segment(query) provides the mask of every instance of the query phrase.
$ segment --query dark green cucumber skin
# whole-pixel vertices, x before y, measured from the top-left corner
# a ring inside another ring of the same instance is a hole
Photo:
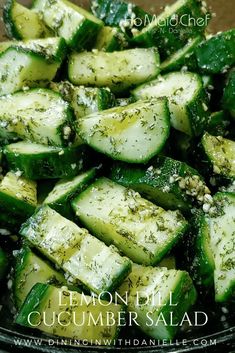
[[[7,255],[4,250],[0,247],[0,282],[3,279],[6,273],[8,266],[8,260]]]
[[[42,304],[41,300],[38,299],[45,298],[46,300],[46,294],[50,289],[50,285],[47,284],[37,283],[31,290],[25,300],[24,304],[21,308],[17,317],[16,318],[15,322],[20,325],[26,326],[27,327],[32,328],[32,327],[28,321],[28,315],[32,312],[37,311],[37,310]]]
[[[94,15],[101,19],[106,25],[111,26],[119,26],[120,21],[123,20],[130,19],[130,15],[128,12],[128,5],[129,3],[122,0],[96,0],[91,2],[95,2],[99,5],[95,9],[91,5],[91,9]],[[136,15],[136,18],[141,19],[142,23],[138,27],[139,30],[144,27],[145,18],[147,18],[151,21],[152,16],[139,7],[133,4],[133,11]],[[136,27],[134,23],[134,27]]]
[[[9,152],[7,146],[5,147],[4,152],[9,168],[14,171],[18,170],[22,171],[24,176],[32,180],[45,179],[52,179],[72,177],[77,175],[85,166],[88,153],[88,149],[84,144],[79,146],[63,148],[64,154],[59,155],[58,151],[54,153],[46,154],[45,155],[41,154],[31,156]],[[74,169],[72,165],[75,165]]]
[[[3,19],[7,33],[10,38],[13,38],[18,40],[23,39],[19,32],[18,31],[11,17],[11,13],[14,2],[14,0],[7,0],[3,8]]]
[[[135,190],[151,201],[164,208],[174,210],[178,209],[187,214],[192,206],[192,200],[180,188],[177,181],[171,184],[169,182],[169,177],[175,174],[183,177],[193,175],[199,175],[197,171],[189,166],[185,163],[171,159],[171,158],[160,156],[153,159],[153,161],[146,166],[142,167],[130,165],[123,163],[116,163],[111,167],[110,178],[114,181],[124,186],[129,187]],[[148,170],[149,165],[155,167],[152,173]],[[164,187],[169,187],[169,191],[165,192],[163,191]],[[160,170],[161,174],[157,175],[156,170]]]
[[[66,193],[66,195],[61,196],[57,201],[48,203],[47,205],[59,213],[66,218],[74,220],[74,213],[72,209],[71,202],[78,194],[87,188],[94,179],[96,174],[96,170],[94,168],[93,170],[89,176],[84,181],[84,182],[79,185],[78,185],[72,189],[70,193]]]
[[[197,36],[203,33],[207,23],[206,19],[206,15],[202,13],[201,8],[201,2],[197,2],[196,0],[189,0],[187,4],[177,11],[178,18],[182,18],[182,23],[178,22],[176,26],[171,25],[170,21],[163,20],[164,22],[163,24],[154,26],[145,32],[141,32],[133,38],[133,44],[140,46],[146,47],[157,46],[160,54],[161,59],[164,60],[172,54],[186,45],[189,39]],[[185,23],[183,19],[192,18],[205,18],[204,22],[205,26],[194,26],[190,27]]]
[[[116,100],[114,94],[110,91],[104,88],[99,88],[98,97],[98,105],[99,111],[100,111],[114,107],[115,105]]]
[[[230,112],[234,119],[235,117],[235,70],[232,70],[230,74],[229,75],[227,84],[224,90],[223,98],[222,101],[224,109],[225,109]],[[235,41],[235,35],[234,37],[234,43]],[[234,50],[235,52],[235,49]]]
[[[29,217],[33,214],[35,210],[35,206],[21,200],[19,200],[5,193],[0,191],[0,220],[2,220],[4,225],[11,227],[15,227],[19,226]],[[11,216],[14,215],[14,217]]]
[[[227,114],[223,111],[220,111],[212,113],[208,120],[208,125],[207,123],[206,131],[211,135],[218,136],[222,136],[226,137],[227,134],[229,129],[230,121],[230,120]]]
[[[199,68],[205,73],[213,74],[217,74],[222,73],[225,69],[225,71],[231,67],[235,64],[235,44],[234,46],[235,38],[235,29],[231,29],[231,30],[221,33],[201,43],[196,50],[196,54]]]

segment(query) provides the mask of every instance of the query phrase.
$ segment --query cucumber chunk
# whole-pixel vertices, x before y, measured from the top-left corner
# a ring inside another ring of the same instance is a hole
[[[225,136],[227,135],[229,130],[230,120],[226,112],[222,111],[215,112],[210,115],[206,129],[209,134],[216,136]]]
[[[32,90],[21,91],[5,97],[0,97],[0,125],[8,132],[14,132],[20,138],[47,145],[62,146],[67,145],[73,137],[72,122],[72,115],[68,103],[63,100],[59,94],[47,89],[30,89]]]
[[[140,166],[133,166],[122,163],[117,163],[113,165],[110,176],[112,180],[126,187],[133,189],[138,192],[143,196],[160,206],[166,209],[174,210],[178,209],[187,214],[194,203],[203,203],[204,196],[210,192],[204,181],[197,171],[185,163],[180,161],[175,160],[168,157],[160,156],[151,161],[151,166],[138,167]]]
[[[235,29],[231,29],[231,30],[224,32],[218,34],[213,36],[207,40],[201,43],[196,50],[196,54],[199,68],[205,73],[214,74],[226,72],[227,70],[235,64]]]
[[[94,178],[96,174],[96,169],[94,168],[80,174],[73,178],[58,181],[52,190],[45,199],[44,203],[65,217],[71,219],[73,214],[71,206],[71,201],[74,197],[85,189],[91,183]]]
[[[169,135],[170,126],[169,121],[169,112],[166,99],[156,99],[141,101],[122,107],[117,107],[97,113],[94,113],[78,120],[77,132],[86,143],[98,151],[103,153],[115,159],[133,163],[145,163],[155,155],[161,151]]]
[[[120,329],[119,322],[125,323],[125,306],[104,301],[76,292],[69,291],[66,287],[56,288],[47,284],[38,283],[34,286],[23,305],[16,319],[17,324],[31,328],[36,328],[41,331],[46,333],[68,338],[87,341],[93,343],[97,340],[103,345],[113,345],[114,341],[118,336]],[[57,319],[54,325],[46,325],[42,318],[43,313],[46,313],[47,322],[53,322],[53,319],[56,315]],[[113,317],[113,325],[110,324],[109,317]],[[36,315],[31,312],[38,312],[40,316]]]
[[[177,71],[183,69],[187,70],[188,71],[198,71],[197,58],[196,60],[195,50],[200,42],[201,42],[203,38],[202,36],[198,36],[194,38],[190,38],[187,44],[182,48],[181,48],[164,61],[161,65],[161,72],[168,72]]]
[[[178,0],[170,6],[166,6],[164,11],[157,17],[155,16],[149,24],[139,32],[134,33],[134,43],[147,47],[152,46],[157,46],[162,60],[164,60],[169,56],[187,44],[188,40],[202,34],[210,19],[210,15],[204,6],[201,1],[193,0]]]
[[[235,267],[234,250],[233,252],[235,241],[235,193],[217,193],[214,198],[214,204],[213,204],[209,214],[206,218],[209,226],[210,236],[210,244],[214,260],[214,268],[215,301],[222,302],[229,300],[234,295],[235,285]]]
[[[160,65],[158,52],[156,48],[143,49],[141,48],[135,48],[111,53],[99,52],[91,52],[73,53],[69,56],[68,71],[69,80],[76,85],[91,85],[99,87],[107,86],[115,92],[121,92],[128,89],[133,86],[150,80],[158,76],[160,70],[159,67]]]
[[[50,85],[51,89],[61,94],[65,100],[69,102],[74,111],[77,118],[83,117],[92,113],[107,109],[113,107],[115,103],[115,96],[111,92],[109,88],[99,88],[93,87],[75,86],[71,84],[71,83],[67,81],[57,83],[53,82]]]
[[[144,27],[145,23],[151,21],[152,15],[148,14],[144,10],[132,3],[121,0],[91,0],[91,9],[94,15],[103,20],[106,25],[111,26],[119,26],[123,32],[128,32],[126,33],[131,34],[131,29],[136,27],[139,29]]]
[[[221,136],[213,136],[205,132],[202,139],[202,145],[205,153],[210,163],[212,164],[214,173],[221,175],[225,177],[235,179],[235,142],[231,140],[224,138]]]
[[[6,252],[0,247],[0,282],[3,279],[6,273],[8,266],[8,260]]]
[[[45,37],[49,36],[50,32],[47,28],[44,23],[40,18],[38,14],[20,4],[14,0],[7,0],[4,6],[3,11],[3,18],[7,32],[8,36],[17,39],[33,39]]]
[[[14,171],[19,171],[26,177],[33,180],[44,179],[51,179],[71,177],[77,175],[82,170],[86,163],[86,154],[87,148],[83,143],[79,145],[72,147],[63,148],[31,143],[32,142],[18,142],[5,146],[4,151],[9,168]]]
[[[16,252],[16,263],[14,271],[13,291],[14,295],[15,302],[17,307],[20,308],[33,286],[38,282],[52,284],[60,286],[66,283],[64,276],[59,272],[54,269],[50,264],[43,260],[35,254],[27,247],[25,247],[20,250]]]
[[[36,183],[9,171],[4,177],[0,184],[0,210],[1,216],[0,218],[6,226],[18,226],[28,218],[32,215],[37,205],[37,196]]]
[[[33,9],[39,13],[46,25],[50,28],[59,36],[64,38],[68,46],[76,50],[80,50],[85,48],[90,50],[99,30],[103,27],[103,22],[84,9],[79,7],[73,3],[69,1],[65,0],[35,0],[33,4]]]
[[[93,233],[108,245],[113,244],[132,260],[137,263],[151,265],[157,264],[173,246],[185,231],[187,227],[187,222],[183,217],[179,211],[166,211],[161,208],[142,198],[139,194],[132,190],[124,187],[106,178],[100,178],[74,199],[72,205],[80,221]]]
[[[12,48],[10,47],[4,52],[0,54],[0,96],[10,94],[20,90],[26,87],[45,87],[55,76],[60,65],[60,62],[50,62],[44,57],[40,55],[22,48]]]
[[[176,334],[185,315],[189,311],[196,300],[197,294],[190,277],[186,271],[169,270],[165,268],[151,267],[146,267],[135,264],[131,273],[126,279],[118,290],[118,293],[125,298],[128,292],[128,310],[137,314],[136,322],[138,323],[140,329],[149,336],[156,339],[167,340],[172,340]]]
[[[169,101],[169,106],[171,117],[171,123],[174,128],[191,136],[197,136],[202,133],[206,125],[209,116],[208,105],[208,99],[202,83],[201,77],[195,73],[185,72],[173,72],[160,77],[148,83],[142,85],[131,91],[136,99],[145,99],[162,97],[163,96],[168,97]]]
[[[226,110],[229,111],[233,118],[235,118],[235,70],[233,70],[229,75],[227,84],[224,90],[223,99],[223,105]],[[235,38],[234,41],[235,43]]]
[[[115,51],[122,50],[128,47],[128,43],[127,36],[122,32],[120,28],[116,27],[114,27],[104,26],[99,32],[93,49],[97,49],[99,51],[111,52]]]
[[[10,47],[17,48],[21,48],[26,51],[34,53],[39,55],[45,58],[49,62],[55,61],[61,63],[64,58],[66,54],[66,44],[63,38],[57,37],[50,37],[52,38],[34,39],[22,41],[9,41],[0,43],[0,53],[3,52]]]
[[[46,256],[74,278],[80,281],[93,292],[99,294],[103,297],[106,291],[113,291],[129,273],[131,269],[131,263],[129,259],[120,256],[115,248],[106,246],[103,242],[90,235],[86,230],[79,227],[77,225],[63,217],[58,213],[46,205],[38,209],[34,215],[23,224],[20,233],[34,246]]]

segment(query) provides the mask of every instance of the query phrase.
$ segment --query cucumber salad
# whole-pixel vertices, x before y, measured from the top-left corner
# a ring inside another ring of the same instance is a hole
[[[0,282],[9,297],[13,313],[12,322],[15,331],[86,341],[90,344],[113,345],[128,329],[148,339],[171,341],[195,326],[206,325],[207,319],[197,317],[201,303],[207,298],[219,308],[233,302],[235,290],[235,29],[209,35],[207,27],[212,15],[203,0],[179,0],[163,9],[158,16],[146,12],[135,4],[120,0],[91,0],[89,11],[67,0],[34,0],[30,9],[13,0],[6,0],[3,11],[3,19],[8,39],[0,44]]]

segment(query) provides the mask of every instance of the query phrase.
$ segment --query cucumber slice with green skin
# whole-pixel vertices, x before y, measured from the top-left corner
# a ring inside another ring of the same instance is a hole
[[[6,252],[0,247],[0,282],[3,279],[6,273],[8,265],[8,260]]]
[[[5,146],[4,152],[9,168],[14,171],[19,171],[26,177],[33,180],[44,179],[55,179],[60,178],[73,177],[79,173],[82,170],[86,163],[86,154],[87,148],[83,143],[73,147],[62,148],[20,141],[16,143]]]
[[[18,48],[22,48],[23,49],[27,52],[27,51],[32,52],[41,56],[47,59],[48,62],[52,62],[54,61],[58,62],[62,62],[66,54],[66,47],[67,47],[64,39],[59,37],[54,37],[50,38],[47,38],[30,40],[20,41],[9,41],[1,43],[0,44],[0,53],[4,51],[10,47]]]
[[[235,153],[235,142],[231,140],[224,138],[221,136],[213,136],[207,133],[206,132],[203,136],[201,143],[208,160],[212,165],[214,173],[221,175],[225,177],[235,179],[235,161],[234,157]]]
[[[72,206],[79,219],[90,231],[107,244],[113,244],[134,262],[142,264],[151,265],[157,264],[173,246],[185,231],[187,227],[187,222],[180,213],[179,211],[166,211],[161,208],[142,198],[139,194],[132,190],[124,187],[106,178],[100,178],[79,195],[72,201]]]
[[[17,324],[31,328],[36,328],[43,332],[61,337],[65,337],[73,339],[84,340],[93,343],[97,340],[103,345],[113,345],[118,336],[120,329],[119,321],[125,326],[125,318],[126,308],[122,305],[106,302],[74,291],[69,291],[66,287],[56,288],[47,284],[38,283],[33,288],[26,299],[16,319]],[[55,315],[58,319],[54,325],[46,325],[45,322],[52,322]],[[46,313],[46,321],[42,320],[43,313]],[[113,317],[113,324],[110,323],[109,317]]]
[[[224,111],[219,111],[211,114],[208,121],[207,127],[206,129],[209,134],[216,136],[225,136],[228,134],[229,130],[230,121],[228,116],[227,115]]]
[[[135,44],[147,47],[152,46],[157,46],[162,60],[164,60],[169,56],[186,45],[189,39],[202,34],[210,19],[210,15],[200,1],[194,0],[179,0],[170,6],[166,6],[165,10],[157,17],[155,16],[149,24],[139,32],[135,33],[133,40]]]
[[[183,68],[184,68],[188,71],[197,71],[198,69],[197,60],[195,54],[195,50],[199,43],[203,40],[203,36],[198,36],[194,38],[190,38],[187,44],[169,57],[161,64],[161,72],[165,72],[164,73],[168,72],[177,71]]]
[[[223,99],[223,105],[226,110],[229,111],[233,118],[235,118],[235,70],[232,70],[228,78],[228,81],[226,86],[224,90]],[[235,42],[235,39],[234,40]]]
[[[91,9],[94,15],[103,20],[106,25],[111,26],[119,26],[123,32],[127,31],[129,35],[131,33],[131,29],[136,27],[139,29],[145,26],[145,22],[151,21],[152,15],[148,14],[144,10],[132,3],[119,0],[91,0]]]
[[[32,215],[37,205],[37,196],[36,183],[32,181],[11,172],[8,172],[4,177],[0,184],[0,212],[3,216],[5,223],[15,225],[19,225]]]
[[[196,54],[199,68],[205,73],[212,74],[223,73],[227,71],[231,67],[235,64],[235,29],[231,29],[231,30],[224,32],[218,34],[213,36],[209,39],[201,43],[196,50]]]
[[[108,87],[115,92],[121,92],[129,89],[129,88],[150,80],[154,78],[159,74],[160,68],[159,54],[156,48],[150,48],[146,49],[140,48],[132,49],[109,53],[95,51],[95,52],[72,53],[69,57],[68,68],[68,75],[71,82],[76,85],[91,85],[99,87],[107,86]]]
[[[57,286],[61,286],[66,284],[64,276],[59,272],[55,270],[52,266],[32,252],[27,246],[16,252],[16,262],[14,271],[13,290],[16,307],[20,308],[33,286],[38,282],[43,283],[53,284]]]
[[[19,47],[15,48],[10,47],[4,52],[0,54],[0,96],[10,94],[20,90],[26,87],[45,87],[55,76],[60,65],[60,62],[50,62],[40,55],[24,49]]]
[[[67,146],[74,136],[72,125],[73,125],[73,117],[70,109],[68,103],[63,100],[61,96],[57,93],[47,89],[30,89],[32,90],[21,91],[5,97],[0,97],[0,125],[8,132],[12,132],[16,133],[18,137],[38,143],[47,145],[62,146]]]
[[[57,83],[53,82],[50,85],[51,89],[61,94],[65,100],[69,102],[74,111],[77,118],[83,117],[92,113],[107,109],[113,107],[115,104],[115,97],[112,93],[109,88],[99,88],[93,87],[75,86],[71,84],[71,83],[67,81]]]
[[[138,265],[134,265],[131,273],[118,290],[118,293],[125,298],[128,292],[128,311],[135,312],[137,316],[136,320],[141,330],[149,336],[156,339],[167,340],[172,340],[175,336],[186,313],[191,309],[192,305],[196,302],[197,294],[190,277],[186,271],[169,270],[165,268],[151,267],[146,267]]]
[[[174,210],[178,209],[184,212],[188,213],[194,202],[202,203],[206,193],[211,193],[197,171],[186,164],[186,163],[175,160],[168,157],[159,156],[153,160],[151,165],[142,167],[136,166],[131,166],[123,163],[117,163],[112,167],[110,176],[112,180],[124,186],[131,188],[138,192],[143,196],[160,206],[166,209]]]
[[[73,218],[73,212],[71,206],[71,200],[77,195],[85,189],[92,182],[95,177],[97,169],[93,168],[71,179],[61,180],[57,182],[55,186],[48,195],[44,201],[44,203],[65,217],[70,219]]]
[[[194,274],[194,278],[196,282],[199,286],[203,285],[204,286],[209,287],[213,286],[214,281],[213,276],[215,267],[214,260],[211,247],[210,238],[210,229],[208,223],[206,219],[205,214],[198,216],[196,223],[197,233],[195,241],[195,255],[192,266],[192,270]]]
[[[50,32],[40,18],[38,14],[20,4],[14,0],[7,0],[4,6],[3,11],[3,18],[7,32],[8,36],[17,39],[33,39],[45,37],[49,36]]]
[[[115,248],[106,246],[103,242],[90,235],[87,230],[81,228],[72,222],[63,217],[58,213],[46,205],[38,209],[35,214],[22,225],[20,233],[23,236],[34,246],[53,262],[55,263],[74,278],[79,280],[88,288],[102,297],[105,296],[105,291],[113,291],[129,273],[131,269],[131,263],[129,259],[120,256]]]
[[[113,27],[105,26],[99,31],[94,48],[100,51],[111,52],[115,51],[122,50],[128,47],[128,43],[127,36],[122,32],[120,28],[116,27]]]
[[[169,106],[171,117],[171,123],[174,128],[191,136],[198,136],[203,132],[206,125],[209,114],[208,105],[208,98],[203,86],[201,78],[198,74],[187,72],[173,72],[160,77],[148,83],[142,85],[133,90],[132,93],[136,99],[143,99],[158,98],[164,96],[169,99]]]
[[[57,0],[53,1],[47,0],[34,0],[33,5],[34,10],[39,13],[46,25],[50,28],[59,36],[64,38],[68,46],[76,50],[86,49],[90,49],[99,31],[103,26],[103,22],[84,9],[77,6],[71,2],[64,0]]]
[[[207,215],[207,221],[209,225],[210,233],[210,240],[212,252],[214,259],[215,268],[214,273],[215,295],[215,301],[222,302],[229,300],[234,295],[235,285],[235,279],[234,250],[235,232],[235,193],[217,193],[214,198],[214,202],[209,218]]]
[[[169,119],[169,112],[167,104],[167,100],[164,98],[136,102],[127,106],[121,107],[117,107],[83,117],[77,121],[77,130],[79,135],[88,145],[114,159],[134,163],[144,163],[148,161],[155,155],[159,153],[163,147],[169,135],[170,126]]]

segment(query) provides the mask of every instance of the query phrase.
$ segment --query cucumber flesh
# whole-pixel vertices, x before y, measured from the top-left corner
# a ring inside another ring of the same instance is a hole
[[[94,49],[96,49],[99,51],[111,52],[120,50],[125,49],[128,47],[128,42],[127,38],[123,32],[119,28],[115,27],[104,26],[100,31],[98,34],[95,45],[94,44]]]
[[[77,132],[86,143],[93,148],[115,159],[133,163],[144,163],[148,161],[155,155],[159,153],[164,145],[169,135],[169,113],[166,98],[161,99],[156,99],[141,101],[122,107],[117,107],[103,111],[104,112],[94,113],[78,120]]]
[[[124,187],[106,178],[100,178],[92,184],[72,201],[73,208],[80,221],[94,234],[108,245],[113,244],[134,262],[142,264],[153,265],[159,262],[164,256],[173,246],[185,231],[187,227],[187,222],[180,213],[179,211],[166,211],[161,208],[142,198],[139,194],[132,190]]]

